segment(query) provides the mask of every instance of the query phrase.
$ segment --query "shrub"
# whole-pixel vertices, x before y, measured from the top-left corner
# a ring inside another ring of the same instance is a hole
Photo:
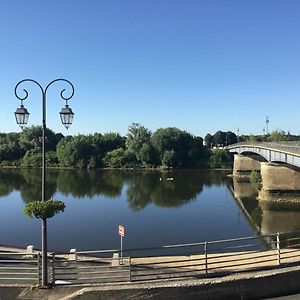
[[[232,165],[232,158],[228,152],[226,150],[222,149],[212,149],[210,152],[209,163],[209,167],[212,168],[222,168],[231,167]]]
[[[256,171],[257,170],[252,170],[250,176],[250,182],[256,189],[260,190],[262,187],[262,178],[260,172]]]

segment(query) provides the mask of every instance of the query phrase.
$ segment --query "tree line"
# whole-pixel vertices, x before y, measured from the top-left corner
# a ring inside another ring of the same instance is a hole
[[[300,135],[293,135],[289,132],[286,133],[285,131],[278,129],[267,134],[259,135],[252,135],[254,134],[246,135],[242,135],[238,136],[234,133],[230,131],[227,132],[219,131],[212,135],[209,133],[205,136],[204,140],[204,144],[210,148],[218,147],[222,147],[233,144],[239,142],[272,142],[287,141],[291,141],[295,142],[300,141]]]
[[[127,136],[122,136],[118,133],[110,133],[102,134],[98,133],[85,135],[81,134],[73,136],[64,136],[60,133],[56,133],[49,129],[46,130],[46,162],[48,166],[57,167],[94,168],[129,168],[138,167],[155,168],[159,167],[168,168],[223,168],[232,165],[232,157],[221,147],[245,140],[253,140],[253,136],[242,136],[238,138],[233,132],[218,131],[213,135],[207,134],[204,139],[174,127],[162,128],[152,132],[140,124],[134,123],[129,126]],[[42,143],[42,126],[32,126],[19,133],[0,133],[0,162],[2,166],[40,167],[42,159],[41,151]],[[277,132],[270,134],[269,138],[278,138],[279,134]]]
[[[81,134],[73,136],[64,136],[49,129],[46,130],[46,166],[57,167],[88,168],[132,168],[136,167],[155,168],[159,167],[168,168],[222,168],[230,166],[232,160],[229,154],[225,151],[221,149],[210,149],[203,145],[203,139],[187,132],[174,127],[161,128],[152,133],[152,132],[140,124],[134,123],[129,126],[127,136],[122,136],[118,133],[108,133],[102,134],[98,133],[85,135]],[[42,162],[42,130],[41,126],[33,126],[24,129],[21,133],[0,133],[0,164],[4,166],[27,167],[40,167]]]
[[[213,135],[207,134],[204,139],[174,127],[162,128],[158,129],[153,133],[139,123],[134,123],[129,126],[126,136],[122,136],[118,133],[108,133],[102,134],[98,133],[85,135],[81,134],[73,136],[64,136],[60,133],[56,133],[49,129],[46,130],[46,160],[47,166],[56,167],[89,168],[133,168],[137,167],[154,168],[160,167],[167,168],[224,168],[232,165],[232,158],[223,148],[224,146],[244,141],[279,141],[300,140],[299,136],[292,135],[283,131],[275,131],[267,135],[247,135],[238,136],[231,131],[225,132],[219,130]],[[19,133],[0,133],[0,162],[1,166],[40,167],[42,160],[41,150],[42,146],[42,126],[32,126]]]

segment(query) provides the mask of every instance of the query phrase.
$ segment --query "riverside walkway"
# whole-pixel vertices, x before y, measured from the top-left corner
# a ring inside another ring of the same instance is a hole
[[[169,245],[156,248],[123,250],[122,257],[120,250],[85,251],[66,253],[49,253],[49,281],[51,289],[40,289],[36,288],[40,282],[41,273],[40,262],[40,252],[5,247],[0,247],[0,299],[37,300],[80,300],[103,299],[117,300],[126,299],[180,299],[184,300],[203,299],[263,299],[300,292],[299,282],[300,278],[300,231],[268,235],[181,245]]]
[[[300,231],[260,236],[178,245],[169,245],[156,248],[122,250],[122,254],[120,249],[96,251],[73,251],[69,253],[49,253],[49,281],[53,285],[64,285],[127,282],[138,282],[189,278],[193,279],[218,277],[230,274],[258,270],[264,270],[300,264]],[[18,284],[25,285],[40,284],[41,268],[39,251],[28,252],[21,249],[10,249],[3,246],[0,250],[0,284]]]

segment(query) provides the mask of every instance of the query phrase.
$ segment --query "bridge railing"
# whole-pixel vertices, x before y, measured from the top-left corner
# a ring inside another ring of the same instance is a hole
[[[49,281],[53,284],[59,285],[66,284],[79,284],[125,282],[157,280],[167,280],[173,278],[201,278],[219,276],[231,273],[247,272],[255,270],[262,270],[300,264],[300,231],[295,231],[274,234],[196,243],[169,245],[152,248],[128,249],[122,250],[118,249],[86,251],[77,251],[73,248],[71,253],[53,253],[49,261]],[[22,253],[0,252],[0,284],[40,284],[40,252],[30,256],[27,253]]]
[[[275,149],[280,148],[284,149],[288,148],[295,149],[299,149],[300,147],[300,141],[285,141],[271,142],[267,142],[249,141],[244,141],[246,142],[241,142],[229,145],[224,148],[226,148],[231,149],[229,148],[235,147],[247,145],[251,146],[270,147]]]

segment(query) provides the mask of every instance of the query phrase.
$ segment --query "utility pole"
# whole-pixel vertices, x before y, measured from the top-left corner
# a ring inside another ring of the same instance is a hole
[[[265,120],[266,126],[266,135],[268,135],[268,130],[269,118],[270,117],[266,116],[266,122]]]

